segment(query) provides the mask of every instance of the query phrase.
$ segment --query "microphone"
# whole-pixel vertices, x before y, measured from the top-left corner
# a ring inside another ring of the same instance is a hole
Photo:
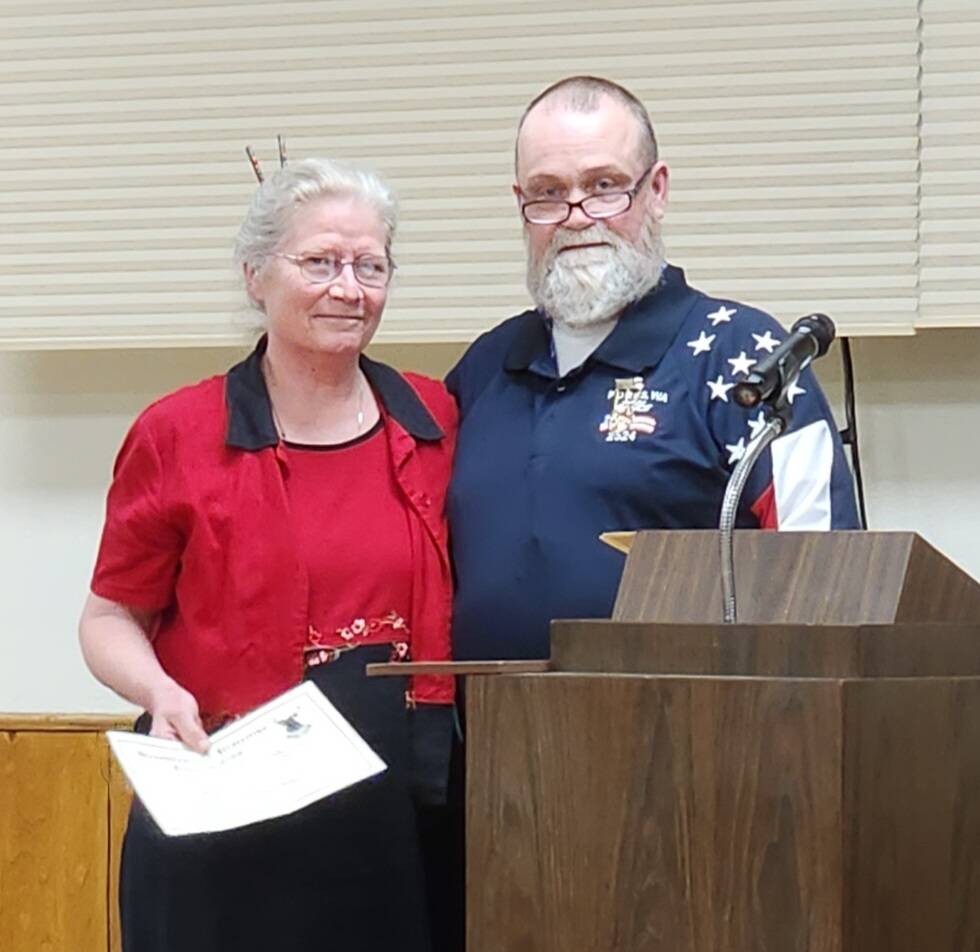
[[[770,354],[754,366],[746,378],[735,385],[733,395],[735,402],[743,407],[751,409],[764,402],[776,403],[796,381],[801,373],[812,361],[824,355],[835,337],[836,329],[832,320],[824,314],[812,314],[801,318],[794,324],[787,339]]]

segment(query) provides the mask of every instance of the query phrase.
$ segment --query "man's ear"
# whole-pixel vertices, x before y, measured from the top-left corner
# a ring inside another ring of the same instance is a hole
[[[666,163],[659,160],[654,166],[650,174],[649,183],[651,211],[655,221],[659,222],[663,220],[667,208],[669,196],[669,169]]]
[[[519,185],[515,183],[512,186],[512,190],[515,197],[518,208],[520,208],[522,201],[522,193]]]

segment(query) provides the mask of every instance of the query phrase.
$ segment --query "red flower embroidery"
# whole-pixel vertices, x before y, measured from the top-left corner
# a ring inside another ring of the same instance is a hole
[[[310,667],[334,661],[345,651],[362,644],[382,644],[390,641],[392,648],[390,660],[394,662],[409,660],[410,654],[410,643],[406,640],[391,641],[390,635],[396,632],[405,637],[409,636],[409,628],[404,618],[392,609],[382,617],[356,618],[347,626],[335,629],[332,634],[325,636],[313,623],[309,624],[307,643],[304,650],[305,664]],[[333,639],[340,637],[342,643],[338,644]]]

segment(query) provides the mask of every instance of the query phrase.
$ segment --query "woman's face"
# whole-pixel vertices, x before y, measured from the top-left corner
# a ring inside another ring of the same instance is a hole
[[[249,294],[265,310],[269,340],[291,349],[317,353],[355,356],[364,350],[376,332],[387,297],[387,287],[364,287],[355,279],[353,267],[345,265],[337,277],[326,284],[311,283],[295,260],[277,256],[270,258],[258,273],[246,267],[246,282]],[[278,249],[279,253],[299,260],[329,255],[351,262],[365,255],[382,258],[386,255],[385,226],[377,210],[360,199],[352,197],[328,197],[308,202],[298,208]]]

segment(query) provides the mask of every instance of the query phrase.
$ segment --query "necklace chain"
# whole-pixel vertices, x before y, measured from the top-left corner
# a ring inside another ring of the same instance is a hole
[[[355,419],[357,432],[353,436],[359,436],[363,430],[365,416],[364,407],[364,395],[365,385],[359,372],[357,379],[358,383],[357,408]],[[271,392],[271,387],[267,385],[267,389],[272,418],[280,440],[284,442],[287,441],[285,430],[277,411]],[[270,365],[267,360],[265,364],[268,384],[275,385],[275,379]]]

